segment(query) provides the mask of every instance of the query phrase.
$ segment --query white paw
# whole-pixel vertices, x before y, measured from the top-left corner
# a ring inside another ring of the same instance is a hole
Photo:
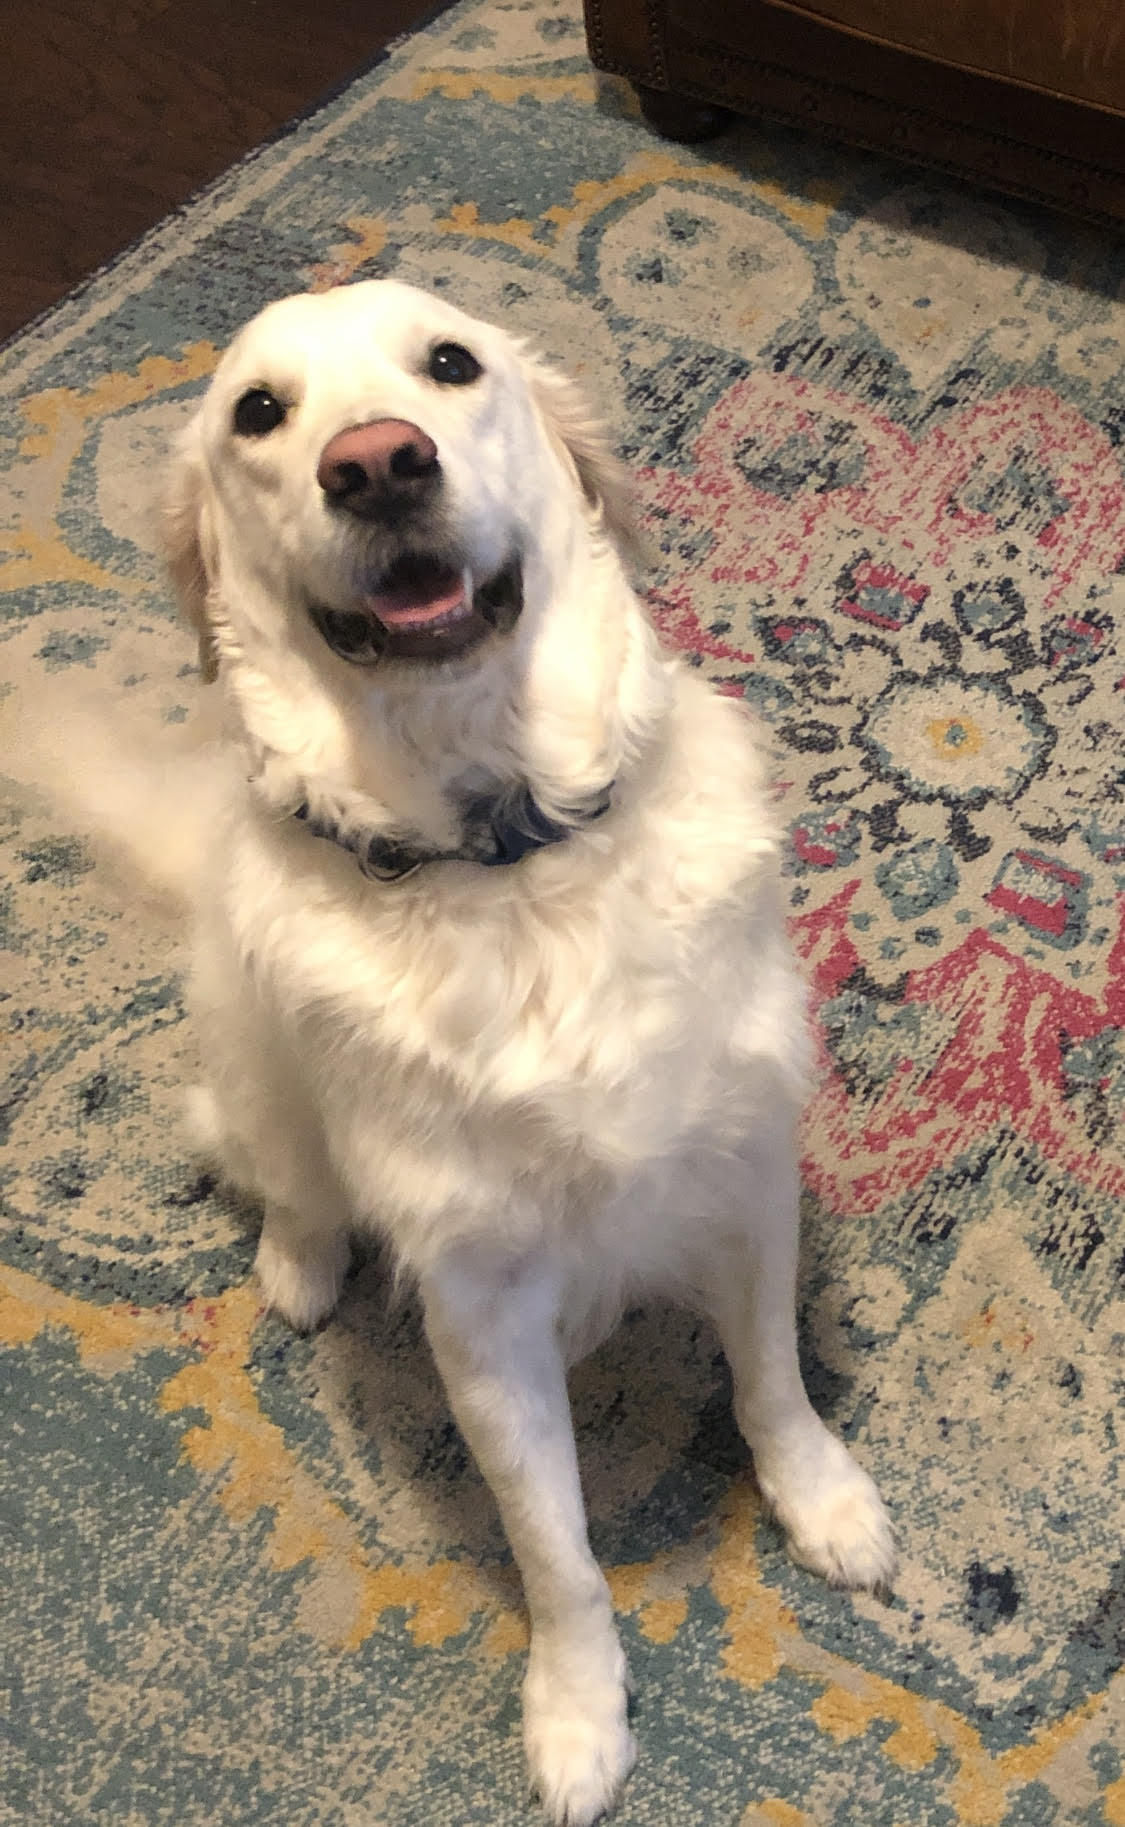
[[[336,1305],[350,1261],[350,1248],[346,1234],[337,1230],[323,1235],[303,1236],[296,1245],[270,1225],[268,1218],[257,1249],[255,1267],[267,1303],[299,1331],[310,1331],[331,1313]]]
[[[251,1154],[229,1132],[224,1124],[219,1100],[208,1086],[196,1085],[187,1089],[184,1095],[184,1117],[188,1138],[194,1151],[222,1173],[223,1177],[234,1187],[251,1197],[255,1196],[256,1180]]]
[[[616,1678],[606,1679],[599,1667],[587,1684],[577,1680],[573,1661],[564,1673],[553,1660],[533,1654],[524,1691],[524,1740],[531,1781],[554,1827],[588,1827],[612,1809],[636,1759],[636,1745],[628,1726],[624,1658],[614,1642]]]
[[[222,1156],[225,1134],[217,1101],[209,1086],[197,1084],[186,1088],[183,1098],[185,1124],[192,1147],[201,1155],[217,1159]]]
[[[874,1482],[839,1441],[818,1422],[789,1442],[772,1444],[755,1468],[764,1497],[786,1533],[792,1558],[838,1586],[871,1590],[890,1588],[898,1565],[890,1521]]]

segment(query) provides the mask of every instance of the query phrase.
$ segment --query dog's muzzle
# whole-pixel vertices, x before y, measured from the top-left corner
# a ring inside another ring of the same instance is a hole
[[[396,559],[360,582],[354,603],[342,609],[312,604],[310,614],[326,642],[341,658],[364,666],[392,658],[437,660],[465,653],[490,631],[508,632],[522,609],[522,570],[515,559],[484,580],[476,578],[467,566],[442,552],[425,548],[437,522],[443,473],[435,441],[415,423],[397,419],[382,419],[348,427],[331,438],[320,454],[316,476],[330,513],[391,534],[402,549]]]

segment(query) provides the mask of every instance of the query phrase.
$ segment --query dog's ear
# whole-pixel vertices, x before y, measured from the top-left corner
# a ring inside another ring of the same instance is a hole
[[[163,547],[165,562],[181,608],[198,641],[200,671],[205,682],[211,682],[218,676],[219,648],[210,609],[212,538],[205,494],[205,477],[196,428],[193,424],[182,441],[174,459],[163,502]]]
[[[645,543],[639,527],[626,471],[614,453],[605,427],[590,406],[577,383],[539,359],[531,358],[528,363],[532,393],[550,435],[562,446],[574,466],[584,497],[600,515],[608,532],[623,553],[638,563],[645,561]]]

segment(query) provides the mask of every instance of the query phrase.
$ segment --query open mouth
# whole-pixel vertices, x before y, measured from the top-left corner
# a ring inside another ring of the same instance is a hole
[[[491,631],[508,632],[522,609],[522,568],[514,558],[490,578],[477,583],[468,569],[459,569],[436,557],[408,553],[397,560],[367,588],[360,591],[355,605],[344,611],[313,605],[310,614],[326,642],[341,657],[357,664],[373,664],[388,658],[439,660],[464,653]]]

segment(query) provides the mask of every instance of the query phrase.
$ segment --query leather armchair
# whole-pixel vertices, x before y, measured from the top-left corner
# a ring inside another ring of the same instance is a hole
[[[1125,4],[1118,0],[898,0],[603,0],[585,0],[588,45],[595,66],[630,78],[653,127],[672,139],[704,139],[723,129],[732,111],[763,114],[1100,220],[1125,221]]]

